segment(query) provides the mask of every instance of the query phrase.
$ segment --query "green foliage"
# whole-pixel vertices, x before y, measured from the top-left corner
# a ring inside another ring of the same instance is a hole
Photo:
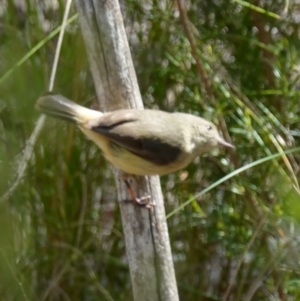
[[[236,147],[235,152],[229,153],[222,150],[204,155],[185,170],[162,178],[166,209],[169,214],[187,200],[238,168],[278,152],[282,152],[282,158],[270,160],[249,169],[221,183],[196,199],[168,219],[169,229],[181,301],[198,300],[300,300],[299,267],[300,200],[299,177],[300,152],[283,155],[283,150],[299,146],[300,128],[299,77],[299,27],[296,1],[229,1],[195,0],[188,4],[188,15],[191,32],[196,40],[197,56],[207,73],[214,94],[209,97],[199,73],[181,22],[176,1],[137,1],[129,0],[124,3],[123,13],[140,87],[146,107],[188,112],[207,118],[218,124],[223,133],[229,133]],[[113,176],[107,163],[97,148],[83,137],[77,129],[62,122],[48,119],[41,136],[34,148],[34,153],[22,182],[8,200],[0,204],[0,301],[21,300],[131,300],[131,286]],[[27,139],[31,134],[38,116],[34,109],[35,99],[47,89],[57,39],[56,35],[35,52],[34,45],[43,42],[61,23],[63,11],[62,1],[46,6],[46,1],[19,1],[0,2],[0,145],[0,186],[1,196],[11,185]],[[94,88],[78,23],[74,20],[65,34],[54,90],[87,106],[95,105]]]

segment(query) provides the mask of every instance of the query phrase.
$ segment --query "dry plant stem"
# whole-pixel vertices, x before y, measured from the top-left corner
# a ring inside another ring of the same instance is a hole
[[[265,77],[268,83],[268,87],[265,88],[272,90],[276,90],[276,78],[273,70],[273,66],[275,57],[274,53],[271,52],[263,47],[262,52],[262,63],[265,73]],[[270,32],[266,29],[268,22],[264,19],[264,15],[256,11],[252,10],[251,9],[251,13],[254,25],[257,29],[259,33],[257,33],[259,41],[266,45],[271,45],[272,41]],[[278,113],[282,113],[284,109],[284,103],[282,102],[282,98],[275,95],[269,97],[269,104],[275,107]],[[259,0],[254,1],[254,3],[258,8],[262,6]]]
[[[256,229],[246,247],[243,254],[242,255],[235,270],[233,272],[233,276],[230,278],[232,279],[227,288],[224,296],[222,300],[223,301],[227,301],[233,286],[233,282],[235,281],[239,271],[241,267],[246,255],[253,244],[254,241],[258,235],[262,228],[265,223],[267,216],[267,214],[265,214],[260,220]]]
[[[194,59],[195,59],[198,72],[201,82],[203,82],[204,86],[208,98],[213,102],[214,96],[211,83],[208,75],[198,55],[196,42],[190,26],[190,22],[187,15],[186,9],[184,5],[183,0],[177,0],[177,4],[180,14],[180,16],[184,30],[191,47],[191,52]],[[226,124],[223,118],[219,116],[219,126],[225,139],[230,143],[232,142],[228,132]],[[229,152],[231,161],[235,168],[239,167],[238,166],[238,162],[236,154],[234,150],[230,148]]]
[[[129,265],[134,300],[153,301],[159,300],[170,301],[178,301],[178,296],[167,227],[162,194],[158,177],[134,177],[130,185],[136,196],[151,195],[151,201],[157,205],[149,209],[123,202],[130,198],[122,173],[113,167],[117,187],[127,254]],[[143,108],[142,101],[131,56],[118,0],[76,0],[81,27],[97,95],[101,111],[110,111],[123,108]]]
[[[275,254],[270,254],[271,258],[267,261],[265,266],[264,267],[260,272],[257,276],[256,274],[254,281],[251,284],[248,290],[244,296],[243,295],[243,300],[248,301],[254,300],[253,298],[255,294],[260,287],[266,278],[267,279],[269,274],[274,270],[276,266],[276,262],[280,261],[280,257],[281,259],[283,254],[286,246],[289,242],[285,242],[276,252]]]
[[[70,10],[71,4],[72,4],[72,0],[68,0],[66,4],[66,7],[64,13],[62,24],[61,26],[62,26],[59,36],[56,48],[51,74],[49,82],[48,92],[53,90],[54,82],[56,74],[58,63],[60,53],[63,39],[67,22]]]
[[[27,140],[25,149],[19,163],[14,182],[5,194],[0,197],[0,203],[1,203],[8,199],[12,193],[13,193],[20,183],[24,175],[32,155],[34,146],[41,131],[43,127],[45,120],[45,115],[40,116],[32,133],[29,139]],[[61,48],[61,46],[66,26],[72,0],[68,0],[67,2],[63,20],[57,46],[56,49],[54,63],[53,63],[51,75],[49,83],[49,91],[53,90],[53,86],[57,68],[58,60]]]
[[[208,98],[213,98],[213,93],[210,81],[206,71],[201,62],[198,55],[197,50],[196,42],[194,36],[191,31],[187,14],[183,1],[184,0],[177,0],[177,4],[180,14],[181,19],[185,33],[187,37],[191,47],[191,51],[194,58],[196,62],[197,69],[200,76],[200,81],[203,82]]]
[[[2,203],[8,199],[18,186],[20,183],[25,173],[27,166],[32,154],[34,146],[40,132],[41,131],[45,121],[45,116],[43,115],[41,116],[40,116],[37,122],[33,132],[30,137],[27,141],[25,149],[19,164],[18,163],[18,167],[15,178],[16,178],[14,182],[8,190],[7,192],[2,195],[0,199],[0,203]]]
[[[276,260],[280,255],[283,250],[289,247],[293,254],[298,254],[293,246],[291,246],[291,238],[288,238],[280,227],[277,227],[278,235],[284,240],[284,244],[278,252],[278,253],[274,255],[263,269],[256,278],[254,282],[250,286],[246,295],[247,297],[243,298],[250,301],[253,295],[263,281],[265,274],[273,269],[274,269]],[[261,216],[259,220],[256,228],[250,240],[246,246],[244,251],[234,271],[229,284],[226,289],[226,291],[223,297],[222,301],[227,301],[229,297],[231,291],[240,269],[245,259],[246,255],[249,251],[255,240],[265,224],[269,214],[272,210],[275,205],[275,203],[268,211]],[[237,301],[242,297],[238,295]],[[258,211],[257,214],[261,214]]]
[[[182,0],[177,0],[178,8],[180,12],[180,15],[185,32],[190,44],[191,48],[191,52],[196,62],[198,71],[200,78],[204,84],[205,90],[208,97],[212,100],[214,99],[212,88],[209,78],[200,60],[197,52],[197,48],[195,40],[193,35],[190,29],[189,22],[185,8]],[[227,128],[225,121],[222,117],[219,117],[219,126],[221,130],[223,135],[227,141],[231,142],[231,140]],[[259,225],[247,246],[247,250],[250,248],[254,240],[257,236],[262,227],[265,220],[267,216],[265,216],[260,219]],[[230,150],[230,159],[235,168],[239,167],[238,166],[238,159],[234,150]],[[233,279],[235,279],[241,266],[243,261],[246,254],[246,251],[245,251],[234,273]],[[230,283],[227,289],[223,298],[223,301],[227,300],[231,291],[233,283]],[[253,291],[257,288],[257,283],[253,290],[248,294],[251,295]]]

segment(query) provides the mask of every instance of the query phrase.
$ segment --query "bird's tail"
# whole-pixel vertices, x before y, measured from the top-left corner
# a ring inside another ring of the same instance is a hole
[[[36,108],[43,113],[50,116],[55,117],[69,121],[74,123],[81,124],[102,116],[103,113],[93,110],[84,107],[77,104],[61,95],[57,94],[47,93],[39,98],[36,104]]]

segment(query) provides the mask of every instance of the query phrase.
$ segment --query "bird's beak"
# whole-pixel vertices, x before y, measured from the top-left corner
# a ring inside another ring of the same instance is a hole
[[[235,147],[235,146],[225,141],[223,138],[219,137],[217,140],[220,145],[225,147],[234,149]]]

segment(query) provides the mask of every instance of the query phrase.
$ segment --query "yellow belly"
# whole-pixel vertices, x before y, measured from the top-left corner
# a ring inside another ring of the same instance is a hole
[[[147,175],[161,175],[171,173],[176,171],[186,166],[190,162],[177,162],[175,167],[175,164],[163,165],[157,165],[140,157],[121,147],[114,145],[105,137],[99,134],[89,130],[81,128],[84,134],[90,139],[97,144],[98,147],[102,150],[104,155],[106,159],[112,163],[113,165],[127,173],[131,174],[144,176]]]

